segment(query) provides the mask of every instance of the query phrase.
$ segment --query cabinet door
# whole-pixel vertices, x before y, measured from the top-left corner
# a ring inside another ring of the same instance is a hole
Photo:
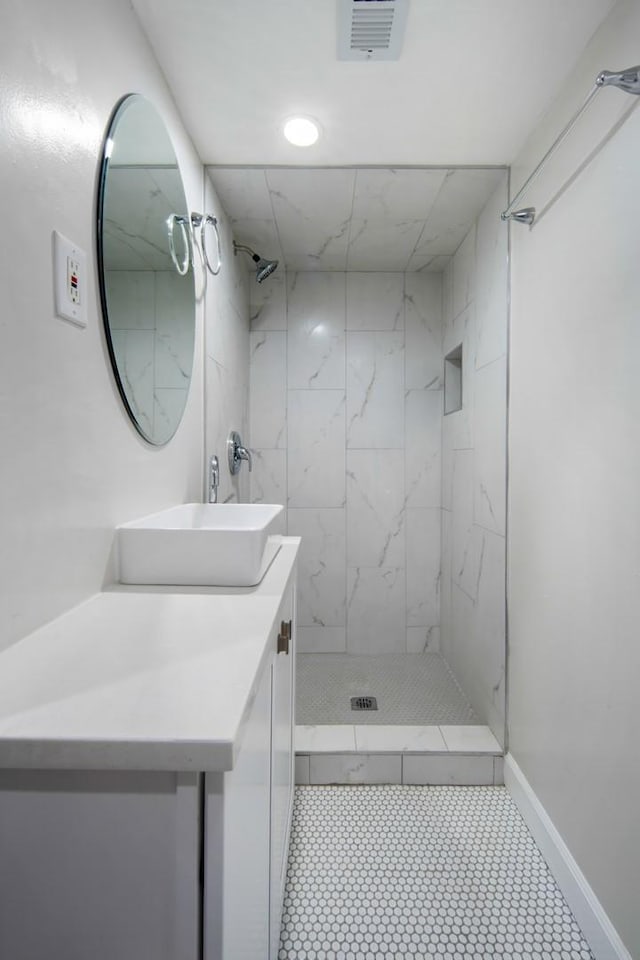
[[[224,774],[206,774],[204,942],[204,960],[266,960],[269,947],[269,882],[271,666],[267,665],[261,677],[243,735],[234,770]]]
[[[275,653],[272,672],[271,770],[271,844],[270,915],[270,959],[275,960],[278,950],[283,896],[286,877],[288,847],[293,797],[294,771],[294,735],[295,635],[295,591],[293,583],[286,591],[278,618],[281,635],[289,630],[288,652]]]
[[[0,959],[10,960],[198,960],[199,911],[200,793],[198,775],[148,772],[4,770],[0,772]]]

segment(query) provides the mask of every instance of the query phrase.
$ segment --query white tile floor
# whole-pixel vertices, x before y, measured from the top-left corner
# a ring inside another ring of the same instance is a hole
[[[334,786],[330,787],[298,787],[296,794],[279,955],[279,960],[393,960],[440,957],[458,960],[492,957],[514,957],[532,960],[594,960],[567,905],[516,808],[503,787]]]
[[[298,654],[296,660],[297,680],[296,703],[296,723],[303,725],[329,724],[334,725],[409,725],[476,724],[478,719],[444,659],[436,653],[377,655],[352,655],[341,654]],[[358,696],[372,696],[377,698],[379,710],[370,712],[351,711],[350,698]]]
[[[503,783],[502,750],[489,728],[484,726],[381,726],[320,725],[296,727],[296,784],[356,784],[377,783],[485,785]]]

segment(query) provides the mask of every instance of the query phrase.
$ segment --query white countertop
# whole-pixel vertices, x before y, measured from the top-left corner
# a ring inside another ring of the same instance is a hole
[[[290,576],[300,539],[283,537],[281,548],[261,583],[252,588],[136,587],[116,584],[0,653],[0,768],[184,770],[231,770],[262,668],[271,652],[269,642],[282,596]]]

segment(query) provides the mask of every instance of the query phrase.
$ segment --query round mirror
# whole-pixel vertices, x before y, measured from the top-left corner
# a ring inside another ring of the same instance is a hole
[[[163,445],[173,436],[180,422],[187,400],[193,361],[195,326],[195,291],[190,242],[190,223],[185,194],[175,152],[162,120],[152,104],[139,95],[129,95],[119,105],[112,118],[105,142],[98,196],[97,227],[99,278],[103,315],[109,351],[118,387],[127,411],[140,434],[152,444]]]

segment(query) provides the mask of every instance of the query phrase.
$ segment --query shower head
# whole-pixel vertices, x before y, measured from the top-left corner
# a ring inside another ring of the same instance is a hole
[[[234,255],[237,255],[238,251],[243,251],[250,255],[253,260],[256,264],[256,281],[260,283],[272,274],[278,266],[278,260],[267,260],[263,258],[256,253],[249,247],[243,244],[237,243],[234,239],[233,243],[234,251]]]

